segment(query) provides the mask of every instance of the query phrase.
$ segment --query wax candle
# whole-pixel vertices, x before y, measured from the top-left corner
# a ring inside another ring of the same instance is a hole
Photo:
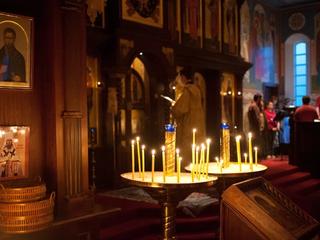
[[[180,183],[180,179],[181,165],[182,157],[179,157],[177,160],[177,182]]]
[[[132,158],[132,179],[134,179],[135,169],[135,148],[134,150],[135,144],[135,140],[132,140],[131,143]]]
[[[196,166],[195,167],[196,171],[196,175],[199,179],[199,146],[197,146],[196,149]]]
[[[202,142],[201,147],[200,162],[200,178],[204,173],[204,169],[205,163],[204,165],[205,158],[204,160],[205,156],[204,154],[205,152],[205,146]]]
[[[151,151],[152,157],[152,179],[151,180],[153,184],[154,181],[154,176],[155,162],[155,156],[156,152],[154,149]]]
[[[258,161],[258,147],[255,146],[254,148],[255,154],[255,163],[257,167]]]
[[[162,157],[163,171],[163,182],[166,182],[166,173],[165,158],[165,146],[162,146],[161,150],[162,148]]]
[[[192,144],[192,165],[191,170],[192,182],[194,181],[194,177],[195,165],[195,151],[196,147],[195,144]]]
[[[210,147],[211,139],[207,139],[206,144],[207,142],[207,146],[206,159],[206,178],[208,178],[209,161],[209,157]]]
[[[253,160],[252,145],[252,134],[250,131],[248,134],[248,144],[249,150],[248,148],[249,152],[249,159],[250,169],[252,172],[253,168]]]
[[[176,156],[177,162],[180,156],[179,153],[180,155],[180,149],[178,147],[176,150]]]
[[[195,128],[193,128],[193,140],[192,144],[196,145],[194,144],[196,144],[196,140],[195,137],[197,129]]]
[[[241,160],[241,155],[240,144],[241,136],[239,135],[235,137],[236,141],[236,145],[237,153],[237,157],[239,168],[240,173],[242,171]]]
[[[221,158],[220,161],[220,173],[222,173],[222,169],[223,163],[224,162]]]
[[[137,162],[138,160],[138,163],[139,177],[141,177],[141,165],[140,150],[140,137],[138,137],[140,136],[136,137],[137,151],[138,157]]]
[[[247,162],[247,153],[244,153],[245,165]]]
[[[141,146],[142,154],[142,181],[144,181],[145,169],[145,145],[143,145]]]

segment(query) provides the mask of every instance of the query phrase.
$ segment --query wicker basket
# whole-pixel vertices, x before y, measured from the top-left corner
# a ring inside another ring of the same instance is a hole
[[[37,180],[28,180],[9,182],[4,182],[0,184],[0,202],[4,203],[8,203],[27,202],[36,201],[45,198],[46,194],[46,185],[39,179]]]
[[[22,203],[12,203],[8,204],[4,203],[0,204],[0,231],[7,233],[26,233],[38,231],[48,227],[54,218],[53,214],[55,194],[56,193],[52,192],[50,198],[44,200],[32,202]]]

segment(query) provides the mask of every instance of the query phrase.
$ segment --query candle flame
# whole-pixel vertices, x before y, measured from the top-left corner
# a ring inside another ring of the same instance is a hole
[[[204,145],[202,142],[201,147],[202,150],[205,149],[205,143]]]
[[[193,128],[193,133],[194,133],[198,130],[196,128]]]
[[[255,146],[254,149],[256,152],[258,149],[258,147]]]
[[[178,154],[180,153],[180,149],[178,147],[176,150],[177,155]]]
[[[247,153],[244,153],[244,156],[247,157]]]
[[[136,137],[136,141],[139,142],[140,141],[140,137],[138,137],[140,136]]]
[[[241,137],[241,135],[237,135],[236,137],[236,141],[240,141]]]
[[[196,151],[199,151],[199,146],[196,146]]]
[[[153,156],[154,155],[155,155],[156,152],[153,148],[151,152]]]
[[[252,138],[252,133],[250,131],[248,134],[248,138]]]
[[[209,138],[206,140],[207,144],[210,144],[211,143],[211,139]]]
[[[161,147],[162,151],[165,151],[165,146],[163,146]]]
[[[132,140],[131,143],[133,146],[135,144],[135,140]]]
[[[144,149],[145,149],[145,145],[142,145],[141,148]]]

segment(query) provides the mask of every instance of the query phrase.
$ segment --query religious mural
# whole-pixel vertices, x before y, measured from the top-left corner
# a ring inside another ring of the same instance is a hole
[[[224,50],[227,53],[236,55],[238,51],[238,28],[237,30],[238,22],[237,23],[238,16],[237,5],[236,0],[224,0],[223,8],[224,32],[223,36]]]
[[[104,21],[105,17],[104,10],[105,5],[104,4],[104,0],[87,0],[87,24],[93,27],[105,27],[105,23]]]
[[[245,1],[241,9],[241,56],[247,61],[251,62],[253,66],[245,76],[243,84],[244,88],[257,89],[262,89],[262,83],[275,84],[278,82],[277,60],[277,30],[275,24],[275,14],[269,11],[266,11],[265,7],[260,4],[257,4],[253,2]]]
[[[241,45],[240,53],[244,60],[248,62],[249,62],[249,46],[250,26],[250,15],[248,3],[246,0],[241,7],[240,11],[241,13],[240,33],[241,37],[240,35],[241,41],[240,39]]]
[[[234,125],[235,121],[235,105],[234,100],[235,78],[234,74],[230,73],[223,73],[222,75],[221,88],[220,92],[221,98],[221,115],[222,117],[221,122],[225,122],[231,125]]]
[[[221,49],[221,4],[220,0],[205,0],[205,47],[212,50],[216,51],[220,51]]]
[[[277,84],[279,80],[278,71],[278,60],[277,53],[279,48],[278,44],[279,34],[275,24],[276,17],[274,12],[273,12],[268,8],[255,0],[245,0],[240,10],[240,48],[241,46],[240,52],[245,61],[252,63],[252,67],[245,73],[243,80],[243,127],[244,131],[248,131],[248,122],[247,115],[248,107],[253,98],[254,94],[258,92],[262,93],[263,85],[266,84],[270,85]]]
[[[201,1],[199,0],[183,0],[182,4],[183,10],[182,16],[183,18],[183,39],[184,45],[195,47],[202,47],[202,16]]]
[[[126,20],[137,22],[143,24],[161,28],[163,27],[163,1],[161,0],[122,0],[122,18]]]

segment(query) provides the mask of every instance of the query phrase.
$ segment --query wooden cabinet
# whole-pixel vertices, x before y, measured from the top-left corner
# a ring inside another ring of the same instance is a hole
[[[221,224],[220,229],[221,235],[221,239],[230,240],[235,239],[239,240],[244,239],[283,239],[310,239],[316,235],[319,228],[319,223],[300,208],[263,178],[254,178],[231,186],[223,193],[221,203]]]

